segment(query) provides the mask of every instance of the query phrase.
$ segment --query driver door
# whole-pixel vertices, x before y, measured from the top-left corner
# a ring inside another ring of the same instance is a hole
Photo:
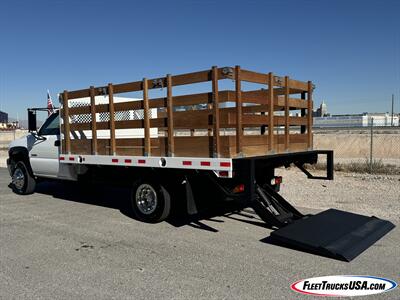
[[[55,112],[47,119],[38,132],[38,136],[35,140],[29,152],[31,166],[33,171],[34,175],[42,177],[57,177],[59,170],[59,164],[60,140],[59,117],[59,113]]]

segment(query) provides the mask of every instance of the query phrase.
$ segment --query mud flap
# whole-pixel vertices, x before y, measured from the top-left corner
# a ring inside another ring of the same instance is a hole
[[[350,261],[356,257],[395,227],[391,222],[374,217],[369,217],[361,215],[333,209],[329,209],[318,214],[301,218],[271,233],[271,238],[277,242],[292,248],[345,261]]]

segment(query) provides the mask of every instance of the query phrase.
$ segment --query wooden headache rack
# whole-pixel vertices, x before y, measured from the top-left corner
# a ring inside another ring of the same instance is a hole
[[[312,136],[313,83],[303,82],[286,77],[276,76],[272,73],[260,73],[242,69],[238,66],[218,68],[214,66],[209,70],[179,75],[167,75],[163,77],[119,84],[109,84],[105,86],[72,91],[64,91],[60,97],[62,104],[62,154],[186,157],[234,158],[311,150],[313,145]],[[174,89],[182,90],[179,86],[193,85],[183,90],[191,90],[203,82],[209,82],[208,90],[200,93],[174,94]],[[122,99],[119,95],[133,92],[140,93],[139,99]],[[163,96],[150,98],[148,93],[153,90]],[[220,89],[229,85],[234,87]]]

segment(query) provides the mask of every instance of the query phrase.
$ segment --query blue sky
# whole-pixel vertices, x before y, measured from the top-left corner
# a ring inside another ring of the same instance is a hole
[[[400,108],[400,0],[362,1],[301,1],[207,1],[155,1],[65,1],[57,0],[40,1],[2,0],[0,4],[0,107],[12,117],[25,118],[26,107],[46,106],[46,90],[50,89],[54,101],[58,92],[83,88],[93,85],[103,85],[109,82],[119,83],[166,75],[166,73],[177,74],[206,69],[214,65],[221,66],[240,65],[244,68],[264,72],[271,71],[279,75],[287,75],[300,80],[312,80],[317,86],[314,98],[317,104],[326,99],[330,113],[386,112],[390,110],[391,93],[395,94],[397,113]]]

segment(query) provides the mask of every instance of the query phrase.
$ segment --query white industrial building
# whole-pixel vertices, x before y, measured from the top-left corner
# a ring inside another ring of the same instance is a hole
[[[334,115],[323,117],[314,117],[314,127],[365,127],[370,126],[373,119],[373,126],[399,126],[399,114],[394,115],[392,121],[392,115],[388,113],[365,113],[363,114]]]

